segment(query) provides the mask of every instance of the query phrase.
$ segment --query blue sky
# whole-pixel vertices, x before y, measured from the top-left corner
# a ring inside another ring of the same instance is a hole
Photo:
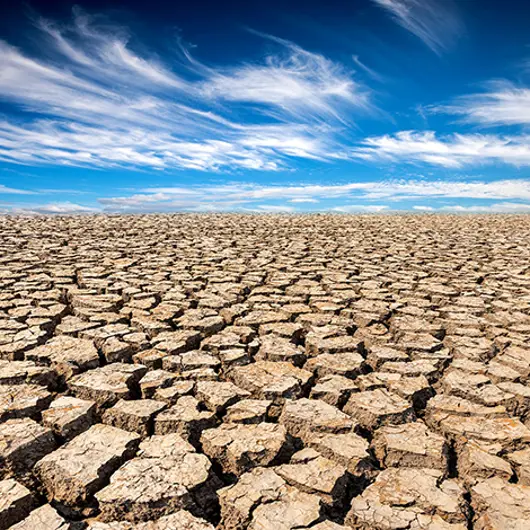
[[[530,212],[530,49],[529,44],[530,4],[524,1],[434,0],[269,1],[198,2],[186,6],[171,2],[89,1],[76,5],[66,1],[38,1],[16,7],[3,0],[0,28],[0,213],[66,213],[184,211],[300,212],[311,211],[358,212]]]

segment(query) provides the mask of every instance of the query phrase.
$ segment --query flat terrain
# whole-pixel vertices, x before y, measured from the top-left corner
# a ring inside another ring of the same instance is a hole
[[[132,530],[303,530],[339,530],[343,527],[366,530],[522,530],[530,528],[530,216],[334,216],[151,215],[98,217],[0,218],[0,530]]]

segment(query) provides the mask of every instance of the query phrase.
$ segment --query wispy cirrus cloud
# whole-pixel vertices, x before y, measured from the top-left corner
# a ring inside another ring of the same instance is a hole
[[[29,125],[18,125],[7,122],[0,122],[0,160],[30,165],[49,164],[69,166],[105,168],[119,167],[152,169],[183,168],[202,170],[215,170],[223,167],[268,170],[276,170],[292,142],[296,142],[297,138],[293,135],[286,139],[284,146],[279,146],[276,151],[272,149],[264,150],[247,148],[244,144],[245,137],[230,140],[207,139],[196,141],[176,137],[169,132],[148,130],[136,127],[125,130],[117,129],[102,129],[96,126],[76,123],[51,122],[47,120],[38,120]],[[316,140],[313,145],[317,148]]]
[[[295,208],[285,205],[269,205],[266,204],[262,205],[258,205],[253,211],[268,213],[290,213],[295,212]]]
[[[345,213],[379,213],[389,211],[390,207],[387,205],[370,205],[350,204],[346,204],[348,205],[343,205],[332,208],[332,212]]]
[[[452,0],[372,0],[379,6],[389,12],[398,24],[418,37],[435,53],[440,54],[452,46],[463,30],[463,24]]]
[[[483,181],[399,179],[392,180],[353,182],[342,184],[319,185],[311,184],[286,186],[260,185],[243,183],[215,186],[201,186],[186,188],[165,188],[147,188],[142,190],[146,197],[160,192],[169,197],[198,196],[209,196],[231,201],[249,201],[311,198],[330,199],[345,197],[361,197],[367,199],[374,199],[418,196],[425,197],[441,197],[487,199],[497,199],[516,198],[530,200],[530,179],[504,179],[487,182]]]
[[[344,147],[338,137],[346,119],[350,121],[355,112],[372,111],[369,90],[353,77],[354,73],[320,54],[305,50],[291,42],[266,36],[276,49],[261,61],[224,67],[213,67],[202,64],[185,50],[180,61],[173,61],[171,67],[154,54],[138,53],[135,41],[125,28],[112,25],[103,18],[90,16],[77,9],[70,24],[64,25],[41,19],[36,25],[41,34],[42,56],[31,56],[6,42],[0,41],[0,100],[8,102],[25,112],[24,119],[8,115],[0,124],[0,160],[20,164],[50,164],[104,168],[118,167],[150,169],[180,168],[202,170],[237,169],[274,170],[289,166],[295,158],[331,160],[339,156]]]
[[[91,16],[84,12],[80,8],[74,7],[73,12],[74,17],[72,26],[57,25],[52,21],[41,18],[36,21],[38,27],[51,41],[57,54],[61,55],[80,67],[78,71],[85,74],[92,79],[107,82],[111,79],[116,79],[123,83],[124,78],[130,83],[141,86],[145,84],[170,87],[184,90],[188,85],[185,80],[177,75],[161,63],[154,55],[147,58],[140,57],[129,48],[129,44],[132,38],[126,28],[110,24],[104,18]],[[87,69],[82,72],[82,66]]]
[[[102,209],[100,208],[90,207],[66,201],[67,202],[58,202],[39,204],[28,206],[14,205],[3,212],[8,213],[15,215],[56,215],[89,214],[94,214],[101,213]]]
[[[505,202],[483,205],[472,205],[468,206],[462,205],[447,205],[436,208],[437,207],[421,206],[414,206],[413,209],[417,211],[426,212],[442,212],[465,213],[526,213],[530,212],[530,204]]]
[[[238,182],[216,185],[201,184],[185,186],[172,186],[137,189],[128,194],[101,196],[95,204],[84,204],[68,201],[2,203],[4,212],[20,214],[62,214],[180,212],[268,212],[327,211],[345,213],[365,212],[372,213],[398,211],[411,208],[415,211],[467,211],[486,212],[490,211],[521,212],[530,210],[530,179],[506,179],[489,181],[469,180],[429,180],[417,178],[413,179],[390,179],[378,181],[351,182],[322,185],[309,184],[285,185],[264,185],[247,182]],[[447,204],[454,199],[455,204]]]
[[[320,200],[310,197],[299,197],[301,198],[296,198],[290,199],[289,203],[301,203],[299,204],[306,203],[318,203],[319,201]]]
[[[352,156],[369,161],[422,163],[449,168],[461,168],[467,166],[500,162],[516,166],[530,166],[530,136],[526,135],[501,136],[497,135],[469,134],[456,134],[437,137],[434,131],[401,131],[393,135],[386,135],[366,138],[360,145],[352,150]]]
[[[10,195],[14,194],[19,195],[32,195],[38,193],[33,191],[14,188],[10,187],[0,184],[0,194],[10,194]]]
[[[524,87],[518,87],[508,81],[488,82],[486,91],[459,97],[447,105],[439,105],[430,107],[430,111],[460,116],[463,122],[482,125],[488,127],[518,125],[526,126],[530,124],[530,88]]]
[[[384,82],[385,80],[384,76],[383,76],[368,66],[363,62],[361,60],[358,55],[352,55],[352,59],[354,63],[370,77],[375,80],[379,82]]]
[[[352,78],[352,73],[343,66],[328,59],[322,55],[310,52],[286,40],[265,36],[282,46],[284,53],[276,55],[268,55],[263,64],[247,64],[210,72],[209,79],[200,87],[205,95],[223,100],[249,103],[264,106],[264,112],[275,117],[280,117],[287,114],[298,120],[306,122],[308,118],[344,120],[341,107],[352,107],[369,111],[372,107],[369,91]]]
[[[232,210],[247,211],[261,211],[265,205],[270,211],[276,209],[293,210],[297,204],[312,203],[321,203],[313,209],[337,211],[381,211],[390,209],[389,205],[380,202],[395,203],[403,200],[420,199],[463,199],[509,201],[509,200],[530,201],[530,179],[507,179],[488,182],[480,181],[397,179],[393,180],[357,182],[342,184],[318,185],[309,184],[292,186],[266,186],[247,183],[238,183],[215,186],[206,186],[147,188],[127,196],[99,198],[99,202],[106,211],[228,211]],[[337,206],[324,201],[337,201],[342,199],[350,202]]]

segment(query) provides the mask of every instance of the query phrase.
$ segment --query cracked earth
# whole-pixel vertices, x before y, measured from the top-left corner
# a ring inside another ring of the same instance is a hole
[[[96,217],[0,218],[0,530],[303,530],[522,530],[530,528],[530,216],[331,216],[149,215]]]

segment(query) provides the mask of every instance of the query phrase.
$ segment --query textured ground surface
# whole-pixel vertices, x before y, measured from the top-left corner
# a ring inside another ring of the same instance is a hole
[[[216,526],[226,530],[338,530],[342,527],[366,530],[522,530],[530,527],[530,216],[243,216],[177,215],[171,216],[0,219],[0,529],[207,530]]]

